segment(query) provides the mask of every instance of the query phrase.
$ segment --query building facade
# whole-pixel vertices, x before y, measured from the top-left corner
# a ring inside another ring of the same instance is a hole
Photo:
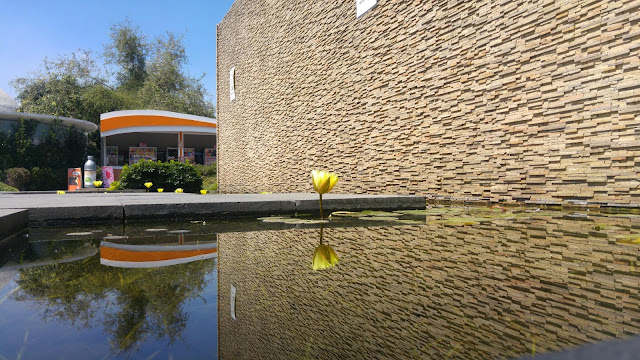
[[[156,110],[125,110],[100,114],[101,134],[102,164],[120,169],[126,164],[132,164],[142,159],[157,161],[188,161],[194,163],[211,165],[216,162],[216,131],[217,124],[216,119],[187,114]]]
[[[640,167],[636,159],[640,153],[640,16],[640,0],[588,1],[492,1],[486,0],[438,2],[377,0],[374,7],[357,17],[356,0],[336,2],[259,1],[237,0],[217,28],[217,85],[219,140],[218,180],[220,192],[313,191],[309,174],[314,167],[335,172],[341,177],[335,192],[420,194],[455,199],[479,198],[495,201],[560,202],[572,200],[614,204],[640,204]]]

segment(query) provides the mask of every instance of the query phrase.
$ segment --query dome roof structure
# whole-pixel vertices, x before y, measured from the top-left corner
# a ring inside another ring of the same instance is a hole
[[[19,106],[18,105],[15,100],[12,99],[4,90],[0,89],[0,112],[16,112]]]
[[[78,129],[80,129],[88,133],[98,129],[97,125],[88,121],[52,115],[17,112],[19,106],[16,101],[11,98],[6,92],[0,89],[0,120],[18,121],[22,119],[28,119],[37,121],[44,124],[50,124],[59,121],[66,126],[72,126]]]

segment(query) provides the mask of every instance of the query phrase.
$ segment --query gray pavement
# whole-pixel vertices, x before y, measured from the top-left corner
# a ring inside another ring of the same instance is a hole
[[[318,212],[318,195],[313,193],[255,194],[211,194],[205,195],[182,193],[108,193],[67,193],[62,195],[53,193],[0,193],[0,210],[28,209],[29,221],[32,225],[40,223],[118,222],[134,220],[161,219],[177,219],[195,217],[209,218],[216,217],[259,216],[302,212],[311,213]],[[341,210],[358,210],[373,209],[378,210],[423,209],[427,206],[425,196],[377,195],[324,194],[323,203],[326,212]]]

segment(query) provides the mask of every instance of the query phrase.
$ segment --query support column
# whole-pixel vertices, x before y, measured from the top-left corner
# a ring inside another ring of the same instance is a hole
[[[178,158],[180,162],[184,162],[184,137],[183,132],[179,132],[178,135],[179,139],[178,144]]]
[[[107,165],[106,162],[107,157],[106,150],[106,137],[102,137],[101,135],[101,147],[102,161],[101,166],[105,166]]]

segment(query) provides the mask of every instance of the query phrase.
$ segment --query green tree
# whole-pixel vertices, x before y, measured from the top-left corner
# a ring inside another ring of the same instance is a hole
[[[140,31],[139,27],[133,25],[129,19],[112,26],[110,30],[110,42],[105,47],[104,55],[107,64],[115,65],[119,68],[116,77],[120,89],[127,91],[137,91],[143,86],[147,77],[147,72],[146,68],[149,52],[149,45],[145,37]]]
[[[156,38],[151,42],[132,21],[126,20],[110,27],[109,42],[105,45],[103,54],[96,55],[90,51],[82,50],[54,59],[45,58],[41,67],[27,76],[17,78],[11,83],[18,94],[17,99],[20,103],[19,111],[77,118],[89,121],[99,125],[100,114],[120,110],[147,109],[172,111],[210,117],[215,117],[214,106],[202,83],[203,75],[197,79],[185,74],[184,67],[189,61],[183,42],[185,37],[169,33]],[[12,134],[0,131],[0,154],[17,152],[21,157],[12,157],[12,167],[19,166],[31,170],[35,165],[27,143],[30,140],[20,134],[12,140]],[[92,155],[99,160],[99,131],[89,134],[86,150],[81,150],[81,155]],[[57,164],[60,168],[75,167],[83,162]],[[45,167],[38,169],[40,173],[58,173]],[[0,170],[6,169],[8,161],[0,160]]]

